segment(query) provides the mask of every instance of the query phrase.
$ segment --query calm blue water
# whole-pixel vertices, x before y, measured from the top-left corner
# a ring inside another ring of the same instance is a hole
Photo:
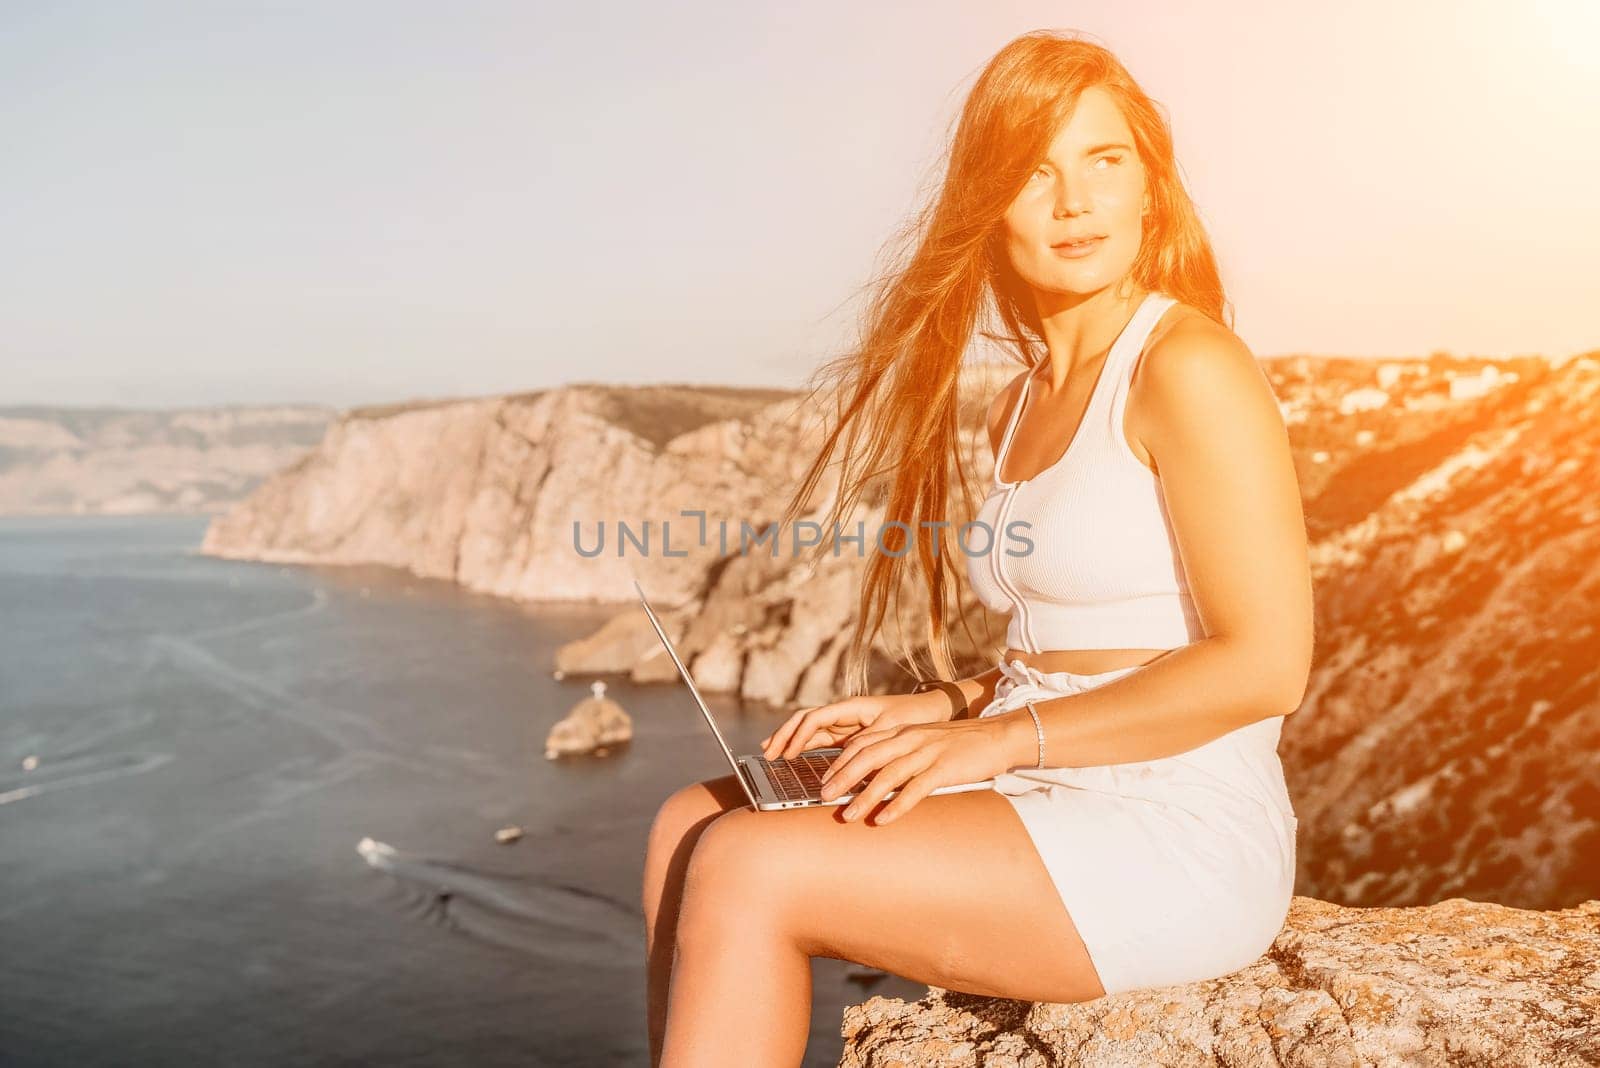
[[[636,739],[609,757],[545,761],[542,743],[549,726],[588,692],[588,681],[549,678],[552,650],[603,622],[609,609],[526,608],[382,568],[292,568],[196,556],[206,519],[190,517],[0,519],[0,880],[0,1064],[487,1065],[645,1064],[643,939],[638,887],[646,833],[657,804],[678,785],[728,770],[685,689],[607,684],[635,719]],[[927,989],[891,976],[865,989],[846,976],[855,966],[818,960],[809,1065],[837,1064],[841,1007],[875,993],[916,998]],[[716,701],[736,750],[752,751],[777,717]],[[494,830],[512,822],[528,832],[516,845],[496,844]]]

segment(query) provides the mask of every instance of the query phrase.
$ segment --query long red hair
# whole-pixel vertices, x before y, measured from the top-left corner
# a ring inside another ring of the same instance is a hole
[[[1226,303],[1210,242],[1179,176],[1165,112],[1138,85],[1110,51],[1078,34],[1039,30],[1011,40],[986,64],[964,103],[946,155],[942,185],[895,239],[913,251],[867,284],[872,294],[861,320],[859,348],[827,361],[813,377],[812,398],[824,391],[833,399],[834,423],[779,523],[785,527],[801,514],[844,437],[839,484],[824,530],[840,530],[868,490],[883,504],[882,552],[868,531],[866,568],[844,669],[850,693],[867,693],[869,647],[884,624],[890,592],[897,594],[914,559],[928,594],[927,647],[933,672],[949,679],[954,673],[946,623],[951,603],[960,609],[961,559],[943,529],[922,524],[949,521],[952,473],[959,488],[966,518],[976,514],[971,476],[960,456],[961,368],[970,343],[978,332],[1032,369],[1045,356],[1041,324],[1031,291],[1012,268],[1004,248],[1003,220],[1010,205],[1087,88],[1098,85],[1118,102],[1146,171],[1151,210],[1131,278],[1143,288],[1163,292],[1223,323]],[[905,655],[910,672],[923,675],[912,654]],[[825,537],[817,555],[833,545]]]

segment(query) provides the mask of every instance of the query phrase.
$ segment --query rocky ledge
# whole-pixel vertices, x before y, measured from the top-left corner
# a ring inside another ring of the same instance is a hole
[[[1122,993],[1082,1004],[1031,1003],[961,994],[935,987],[915,1004],[879,996],[845,1010],[843,1068],[950,1068],[980,1064],[987,1068],[1170,1066],[1353,1068],[1361,1066],[1572,1066],[1600,1064],[1600,899],[1555,912],[1524,910],[1459,898],[1417,908],[1349,908],[1298,896],[1275,944],[1256,964],[1214,981]]]

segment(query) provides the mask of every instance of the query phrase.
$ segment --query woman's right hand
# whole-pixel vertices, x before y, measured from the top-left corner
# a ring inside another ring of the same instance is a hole
[[[954,718],[950,700],[943,691],[935,689],[918,694],[864,695],[797,711],[761,742],[763,755],[768,760],[781,756],[791,760],[806,750],[838,745],[868,727],[884,728],[911,724],[947,721]]]

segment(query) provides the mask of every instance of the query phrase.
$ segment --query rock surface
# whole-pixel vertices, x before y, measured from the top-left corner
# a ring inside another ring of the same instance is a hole
[[[846,1009],[842,1029],[845,1045],[841,1068],[1006,1068],[1163,1066],[1249,1068],[1367,1068],[1446,1066],[1561,1068],[1600,1064],[1600,899],[1555,912],[1528,911],[1457,898],[1426,907],[1357,909],[1298,896],[1279,937],[1260,962],[1227,976],[1203,983],[1128,992],[1081,1004],[1030,1003],[962,994],[934,988],[918,1003],[880,997]]]

